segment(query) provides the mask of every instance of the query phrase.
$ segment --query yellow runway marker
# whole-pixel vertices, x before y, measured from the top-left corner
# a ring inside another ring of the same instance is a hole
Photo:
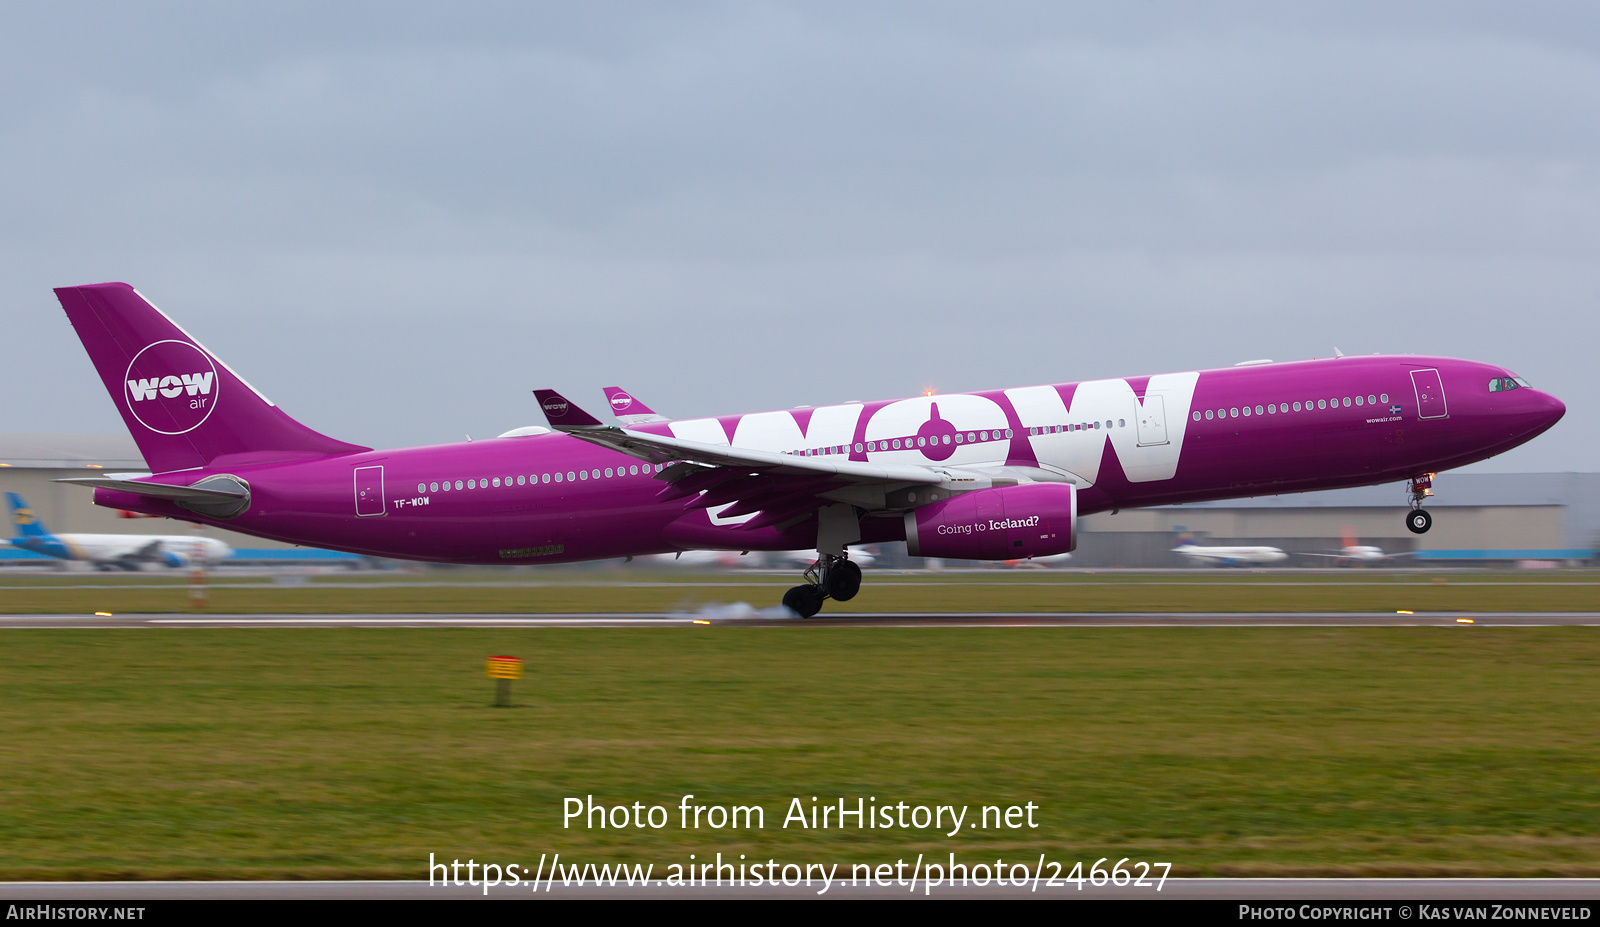
[[[1456,621],[1457,623],[1470,624],[1474,623],[1474,620],[1469,618],[1457,618]]]
[[[711,623],[707,620],[694,619],[692,623],[697,624],[704,625],[708,625]]]
[[[113,617],[111,612],[98,611],[100,612],[95,612],[95,615],[101,617]]]
[[[1396,614],[1407,615],[1412,615],[1415,613],[1410,610],[1397,610]]]

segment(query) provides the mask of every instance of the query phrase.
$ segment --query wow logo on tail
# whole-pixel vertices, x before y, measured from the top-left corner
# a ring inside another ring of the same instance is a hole
[[[126,404],[131,414],[145,427],[158,434],[175,435],[188,433],[203,424],[216,408],[219,385],[215,366],[208,354],[189,342],[174,340],[165,340],[153,343],[140,350],[128,367],[124,378]]]

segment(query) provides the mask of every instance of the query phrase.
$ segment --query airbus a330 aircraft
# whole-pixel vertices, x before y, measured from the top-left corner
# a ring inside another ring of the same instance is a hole
[[[15,547],[66,561],[85,561],[101,569],[139,570],[146,564],[174,567],[220,562],[232,554],[231,547],[216,539],[188,536],[101,534],[53,534],[36,515],[19,493],[6,492],[17,535],[8,542]]]
[[[1180,528],[1178,532],[1179,545],[1172,550],[1198,563],[1225,566],[1263,565],[1287,560],[1287,554],[1279,548],[1268,546],[1201,546],[1194,543],[1193,535]]]
[[[857,592],[861,570],[847,558],[850,545],[904,540],[912,556],[1000,561],[1059,554],[1074,549],[1079,515],[1123,508],[1411,480],[1411,530],[1425,532],[1432,519],[1420,506],[1434,472],[1487,458],[1528,441],[1560,420],[1566,408],[1554,396],[1523,386],[1502,366],[1439,357],[1373,356],[1258,365],[696,419],[604,425],[552,390],[535,391],[554,432],[427,447],[375,450],[326,437],[293,420],[126,284],[106,283],[55,291],[153,473],[68,480],[94,487],[97,505],[192,520],[282,541],[383,557],[465,563],[557,563],[694,549],[819,550],[820,559],[783,601],[805,618]]]

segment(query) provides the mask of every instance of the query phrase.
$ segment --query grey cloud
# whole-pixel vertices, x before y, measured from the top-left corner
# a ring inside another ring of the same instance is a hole
[[[444,439],[527,423],[535,384],[582,392],[616,380],[672,412],[690,414],[1212,365],[1261,356],[1289,358],[1332,350],[1419,350],[1503,360],[1564,396],[1579,420],[1600,382],[1580,345],[1595,335],[1599,101],[1595,15],[1582,5],[1357,5],[765,4],[469,5],[462,11],[390,4],[282,5],[259,9],[205,5],[11,6],[0,36],[0,290],[32,354],[18,360],[22,377],[67,379],[51,404],[8,412],[12,431],[118,428],[47,293],[50,285],[114,278],[133,281],[285,406],[328,432],[380,445]],[[1566,424],[1504,465],[1585,468],[1600,446]]]

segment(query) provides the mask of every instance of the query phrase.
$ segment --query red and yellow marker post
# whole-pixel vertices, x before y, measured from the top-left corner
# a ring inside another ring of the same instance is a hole
[[[486,662],[486,676],[496,680],[496,690],[495,707],[511,707],[511,681],[522,676],[523,660],[510,656],[489,656]]]

